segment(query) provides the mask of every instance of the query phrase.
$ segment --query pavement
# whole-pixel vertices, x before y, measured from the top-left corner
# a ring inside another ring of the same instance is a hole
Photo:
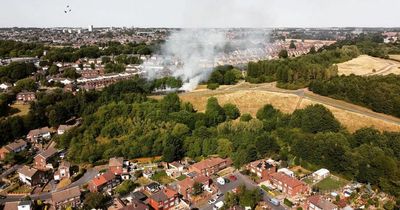
[[[233,173],[237,178],[237,180],[235,181],[229,181],[231,182],[224,184],[226,185],[219,185],[215,180],[214,182],[217,186],[219,189],[224,195],[217,199],[215,203],[211,205],[207,203],[203,204],[203,206],[193,206],[198,208],[201,210],[212,210],[214,205],[214,204],[219,201],[223,201],[226,193],[244,184],[248,189],[253,189],[257,188],[261,189],[258,185],[246,176],[237,171]],[[285,210],[286,208],[281,205],[277,206],[273,205],[270,201],[269,202],[270,198],[265,191],[263,194],[263,201],[264,201],[268,204],[271,209],[276,210]]]

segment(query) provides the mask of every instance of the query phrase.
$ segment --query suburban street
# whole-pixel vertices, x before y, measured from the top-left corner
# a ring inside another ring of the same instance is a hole
[[[223,201],[226,193],[234,189],[243,184],[249,189],[259,188],[256,183],[255,183],[247,177],[241,174],[241,173],[237,171],[233,173],[237,178],[237,180],[236,181],[232,181],[223,185],[219,185],[216,181],[215,183],[218,187],[219,189],[224,195],[219,198],[218,198],[216,202],[221,201]],[[265,191],[263,194],[263,199],[272,209],[277,210],[285,210],[285,208],[281,205],[277,206],[273,205],[270,201],[269,202],[270,198]],[[212,210],[214,204],[210,205],[207,202],[205,206],[194,206],[202,210]]]

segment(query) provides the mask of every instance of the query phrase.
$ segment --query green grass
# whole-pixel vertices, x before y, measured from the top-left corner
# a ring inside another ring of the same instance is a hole
[[[326,178],[317,183],[315,186],[319,188],[321,191],[334,190],[338,189],[344,186],[344,185],[348,182],[344,180],[339,178],[339,180],[336,180],[330,176]]]
[[[184,175],[182,175],[176,178],[179,182],[180,181],[184,180],[184,179],[188,176]]]
[[[174,181],[174,180],[169,177],[163,169],[162,171],[158,171],[154,173],[154,175],[150,178],[153,180],[158,182],[162,184],[168,184]]]

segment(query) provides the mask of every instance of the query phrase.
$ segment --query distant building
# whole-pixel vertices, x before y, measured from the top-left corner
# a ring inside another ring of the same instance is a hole
[[[89,25],[88,30],[89,32],[93,32],[93,25]]]
[[[21,139],[19,139],[13,142],[8,144],[9,145],[3,146],[0,150],[0,159],[3,160],[6,156],[8,153],[13,152],[17,153],[23,151],[27,146],[27,142]]]
[[[55,209],[60,210],[69,207],[78,208],[81,203],[81,193],[78,185],[74,187],[70,188],[60,191],[52,193],[51,198],[52,205],[53,205]]]
[[[33,101],[37,98],[36,97],[34,92],[23,91],[21,92],[16,95],[16,99],[18,102],[22,102],[24,103]]]
[[[231,165],[232,163],[233,162],[229,159],[224,159],[217,157],[215,158],[209,158],[196,163],[190,166],[189,169],[190,171],[194,171],[200,174],[202,174],[206,176],[210,176],[215,174],[221,170]]]

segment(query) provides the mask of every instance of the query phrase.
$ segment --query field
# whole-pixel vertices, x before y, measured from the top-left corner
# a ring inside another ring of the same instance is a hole
[[[390,59],[398,61],[400,61],[400,55],[389,55]]]
[[[366,55],[362,55],[349,61],[338,64],[338,75],[348,75],[352,74],[359,75],[386,75],[391,73],[396,74],[400,74],[400,62],[395,61],[386,59],[377,58]],[[392,55],[391,58],[393,59],[397,58],[400,59],[400,55]]]
[[[15,116],[23,116],[28,114],[30,106],[29,104],[12,104],[11,107],[15,109],[20,110],[13,115]]]
[[[400,119],[387,115],[374,112],[372,110],[342,101],[320,96],[304,89],[296,90],[283,90],[275,87],[275,83],[261,84],[251,84],[242,82],[241,84],[230,86],[223,86],[213,91],[203,88],[199,88],[193,91],[179,94],[182,101],[189,102],[200,112],[204,112],[207,100],[210,97],[215,96],[221,105],[228,103],[233,103],[240,109],[241,113],[249,113],[254,116],[259,108],[269,103],[275,107],[285,113],[291,113],[298,108],[303,108],[311,104],[319,103],[330,109],[336,118],[351,132],[363,127],[373,127],[379,130],[386,131],[400,131]],[[151,96],[158,99],[163,96]]]

